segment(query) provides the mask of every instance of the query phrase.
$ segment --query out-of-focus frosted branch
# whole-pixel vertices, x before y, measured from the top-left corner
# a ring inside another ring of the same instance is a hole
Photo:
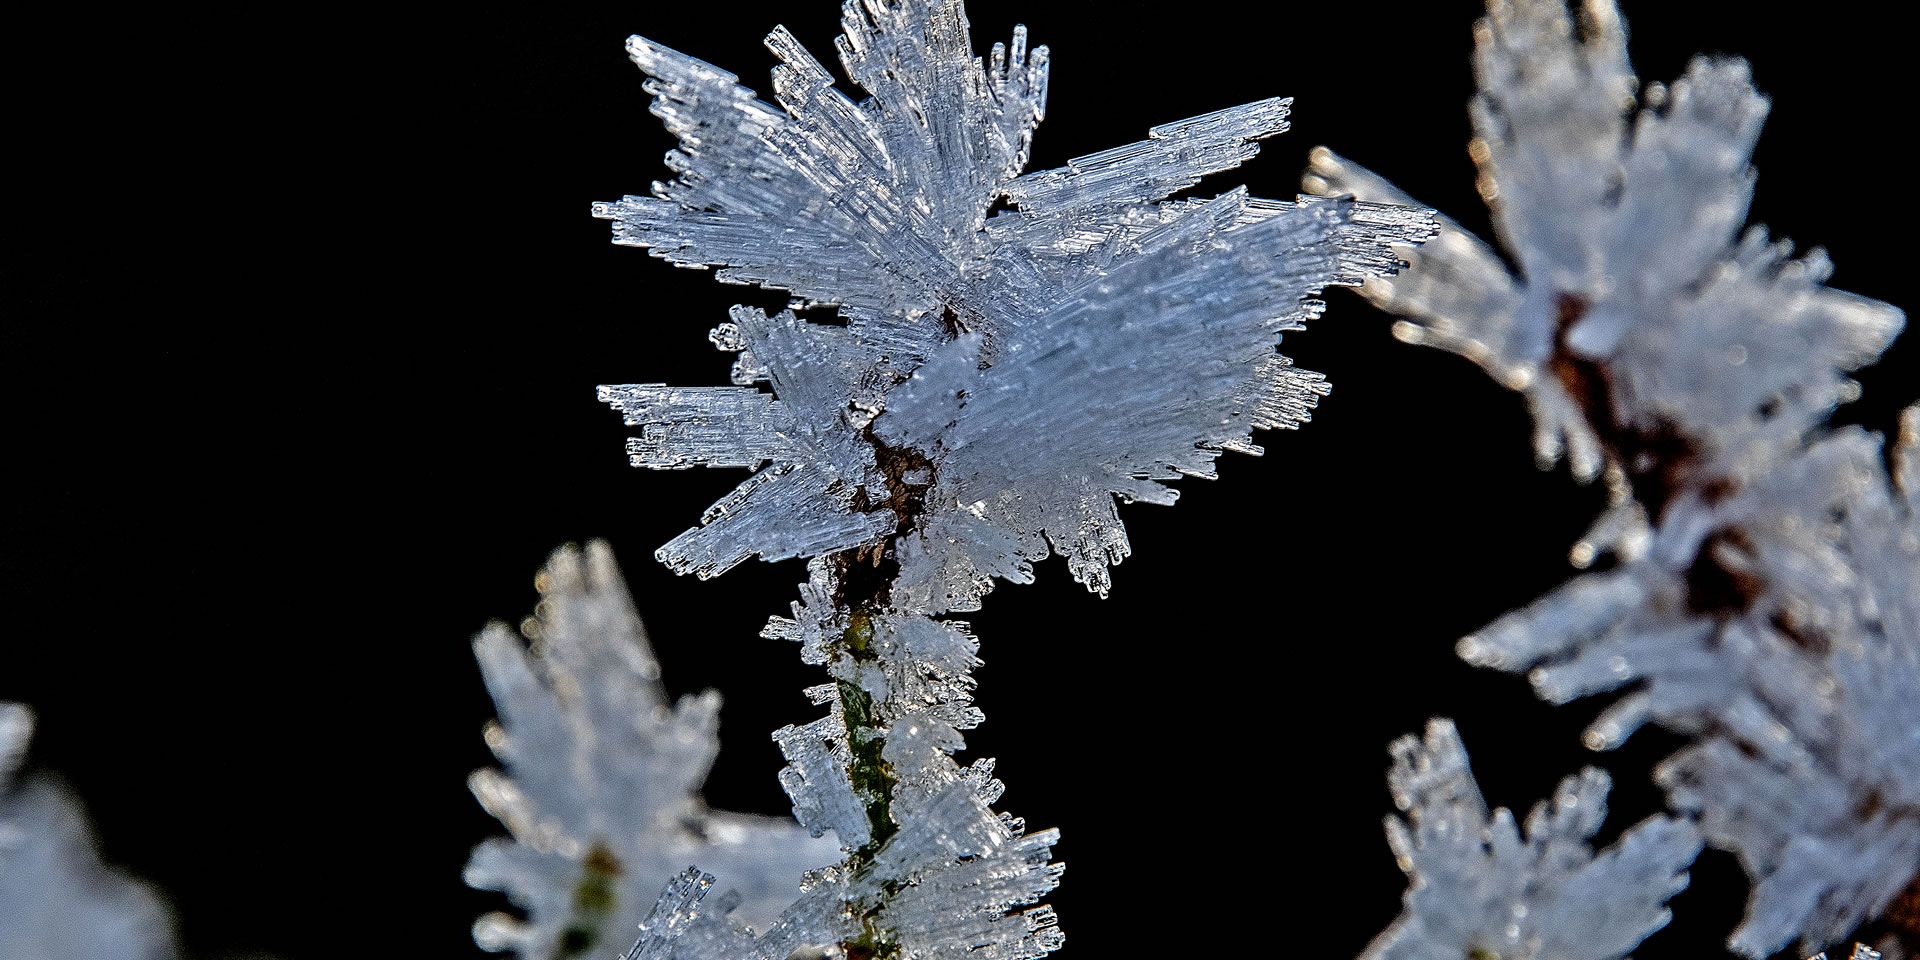
[[[481,917],[473,932],[482,947],[543,959],[599,955],[628,942],[641,909],[692,859],[723,869],[741,898],[741,919],[763,925],[785,906],[805,871],[834,861],[837,851],[788,821],[708,810],[697,794],[718,751],[718,694],[712,691],[669,706],[648,641],[606,543],[557,550],[535,581],[542,598],[522,628],[532,646],[502,624],[493,624],[474,639],[474,650],[501,717],[486,729],[486,741],[508,770],[480,769],[469,781],[477,797],[513,834],[477,846],[465,873],[469,885],[506,891],[526,913],[524,921],[500,912]]]
[[[1395,761],[1387,776],[1396,804],[1406,816],[1385,818],[1390,847],[1411,883],[1401,917],[1361,954],[1361,960],[1459,960],[1484,956],[1512,960],[1617,960],[1671,919],[1663,903],[1688,885],[1687,868],[1701,849],[1700,834],[1686,821],[1654,816],[1630,829],[1612,846],[1596,854],[1587,842],[1603,823],[1610,780],[1604,772],[1592,767],[1562,781],[1551,803],[1538,803],[1527,816],[1524,835],[1507,808],[1488,811],[1453,723],[1438,718],[1429,723],[1424,740],[1408,735],[1389,747]]]
[[[1836,941],[1920,879],[1920,529],[1915,516],[1912,433],[1920,413],[1909,410],[1890,476],[1878,438],[1858,429],[1823,430],[1828,413],[1859,390],[1844,374],[1875,359],[1904,325],[1898,308],[1824,287],[1831,266],[1818,250],[1797,261],[1755,228],[1740,235],[1755,177],[1747,163],[1767,109],[1741,60],[1696,59],[1672,88],[1649,85],[1637,115],[1621,23],[1611,2],[1588,0],[1572,16],[1559,0],[1494,0],[1477,30],[1474,156],[1500,239],[1519,269],[1512,275],[1489,246],[1448,222],[1436,241],[1408,252],[1409,270],[1362,288],[1377,305],[1406,317],[1394,329],[1402,339],[1466,354],[1530,400],[1543,464],[1566,452],[1577,477],[1605,474],[1615,503],[1571,553],[1583,568],[1611,551],[1613,568],[1587,575],[1459,642],[1460,655],[1477,664],[1528,673],[1539,696],[1556,702],[1625,689],[1585,734],[1590,747],[1610,748],[1650,720],[1697,738],[1656,771],[1675,808],[1698,816],[1709,843],[1736,852],[1755,884],[1745,921],[1730,940],[1735,950],[1760,958],[1799,938],[1808,952]],[[1385,180],[1321,149],[1306,180],[1313,191],[1405,203]]]
[[[168,960],[176,956],[171,919],[160,898],[144,884],[101,864],[80,805],[65,789],[41,780],[14,783],[33,725],[32,713],[21,704],[0,703],[0,957],[39,960]]]

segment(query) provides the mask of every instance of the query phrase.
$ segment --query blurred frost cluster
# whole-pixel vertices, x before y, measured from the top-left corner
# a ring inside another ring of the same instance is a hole
[[[1367,281],[1363,294],[1400,320],[1398,336],[1465,355],[1526,397],[1536,417],[1535,449],[1544,466],[1565,455],[1577,478],[1603,477],[1614,504],[1571,553],[1576,566],[1604,565],[1458,643],[1461,657],[1483,666],[1527,673],[1538,695],[1554,702],[1625,689],[1585,734],[1590,748],[1613,748],[1650,720],[1694,739],[1655,771],[1675,811],[1695,818],[1710,844],[1735,852],[1754,883],[1745,921],[1728,941],[1733,951],[1761,958],[1797,939],[1810,951],[1836,942],[1920,881],[1920,525],[1920,405],[1907,410],[1894,448],[1860,428],[1826,429],[1828,415],[1860,389],[1845,374],[1878,358],[1905,322],[1898,308],[1822,286],[1831,268],[1819,251],[1797,260],[1755,226],[1741,233],[1755,177],[1748,160],[1767,108],[1740,60],[1696,59],[1677,83],[1640,89],[1627,60],[1624,26],[1611,2],[1588,0],[1571,13],[1560,0],[1494,0],[1478,26],[1472,155],[1512,272],[1492,248],[1448,220],[1398,278]],[[1316,150],[1305,184],[1317,192],[1385,202],[1410,202],[1386,181],[1326,150]]]
[[[43,960],[166,960],[175,956],[171,921],[161,900],[144,885],[101,864],[81,807],[66,790],[43,780],[15,781],[33,728],[33,715],[24,705],[0,702],[0,958]]]

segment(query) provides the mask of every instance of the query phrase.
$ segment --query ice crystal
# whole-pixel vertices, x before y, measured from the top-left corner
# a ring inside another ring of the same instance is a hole
[[[847,74],[870,95],[857,103],[833,87],[832,75],[779,27],[766,40],[777,59],[771,106],[715,68],[635,36],[627,45],[680,148],[667,155],[677,179],[592,211],[614,221],[615,240],[684,266],[719,266],[720,280],[789,290],[795,308],[772,314],[742,305],[711,336],[719,348],[739,352],[731,387],[603,386],[599,395],[644,431],[627,446],[635,466],[762,468],[657,554],[676,571],[710,577],[757,553],[766,560],[884,548],[899,565],[895,600],[922,613],[975,609],[994,577],[1028,582],[1035,561],[1059,551],[1077,580],[1105,594],[1111,566],[1130,552],[1114,499],[1166,504],[1178,494],[1161,482],[1181,475],[1211,477],[1222,449],[1256,453],[1251,431],[1299,426],[1328,388],[1275,351],[1280,335],[1320,312],[1311,295],[1330,284],[1356,284],[1398,265],[1389,245],[1428,237],[1433,223],[1424,212],[1344,200],[1266,201],[1235,190],[1209,200],[1166,198],[1255,155],[1259,140],[1286,130],[1290,100],[1269,99],[1153,128],[1147,140],[1074,160],[1062,168],[1020,175],[1047,94],[1047,48],[1028,48],[1024,27],[985,59],[975,57],[959,0],[847,0],[838,47]],[[796,310],[835,306],[845,326],[808,322]]]
[[[1687,822],[1656,815],[1628,830],[1614,845],[1596,855],[1587,842],[1602,824],[1610,781],[1604,772],[1591,767],[1561,782],[1551,804],[1537,803],[1526,819],[1524,836],[1507,808],[1489,813],[1453,723],[1440,718],[1429,722],[1424,741],[1409,735],[1391,745],[1394,762],[1388,777],[1395,801],[1407,816],[1385,819],[1390,846],[1411,882],[1402,916],[1365,950],[1360,960],[1449,960],[1489,956],[1512,960],[1616,960],[1671,919],[1663,903],[1688,885],[1686,870],[1702,846],[1698,833]]]
[[[1847,960],[1881,960],[1881,953],[1861,943],[1856,942]],[[1827,960],[1827,954],[1823,951],[1807,958],[1807,960]]]
[[[1560,2],[1494,0],[1479,28],[1473,152],[1498,229],[1522,276],[1512,277],[1489,247],[1449,222],[1393,282],[1370,282],[1362,292],[1407,319],[1395,326],[1402,338],[1464,353],[1528,396],[1537,418],[1536,449],[1545,463],[1565,449],[1578,476],[1605,471],[1617,504],[1572,552],[1582,567],[1610,548],[1618,560],[1460,642],[1460,654],[1476,664],[1529,673],[1537,693],[1554,702],[1630,686],[1586,732],[1589,746],[1608,749],[1650,720],[1696,738],[1655,772],[1676,809],[1697,814],[1710,844],[1736,852],[1754,883],[1746,918],[1729,943],[1758,958],[1798,938],[1815,947],[1836,941],[1914,882],[1920,847],[1920,530],[1915,518],[1917,408],[1908,412],[1891,479],[1875,437],[1857,428],[1825,432],[1824,417],[1857,389],[1843,374],[1879,355],[1904,322],[1897,308],[1821,287],[1829,268],[1819,253],[1794,262],[1754,230],[1735,243],[1754,177],[1746,164],[1766,108],[1740,61],[1696,60],[1672,90],[1654,87],[1628,135],[1634,85],[1618,15],[1608,2],[1584,3],[1578,32]],[[1325,151],[1316,151],[1309,187],[1379,200],[1404,201],[1386,182]]]
[[[32,728],[32,715],[22,704],[0,703],[0,957],[40,960],[96,960],[104,957],[152,960],[175,957],[170,920],[160,900],[144,885],[100,864],[81,808],[67,792],[46,782],[13,782]]]
[[[484,768],[469,781],[477,797],[514,835],[477,846],[465,876],[474,887],[507,891],[528,915],[523,922],[500,912],[481,917],[473,932],[481,946],[537,959],[600,955],[630,941],[639,913],[690,859],[722,869],[743,900],[742,915],[763,922],[787,903],[805,871],[837,859],[837,850],[786,821],[707,810],[697,793],[718,750],[718,694],[711,691],[669,707],[647,639],[606,544],[558,550],[535,581],[543,597],[522,629],[533,638],[533,647],[497,622],[475,638],[475,652],[501,717],[485,731],[488,744],[512,774]]]

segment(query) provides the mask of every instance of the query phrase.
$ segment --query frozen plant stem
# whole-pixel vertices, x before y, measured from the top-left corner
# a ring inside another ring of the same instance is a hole
[[[1130,553],[1118,503],[1173,503],[1176,477],[1212,478],[1221,451],[1260,454],[1253,431],[1301,426],[1328,386],[1277,352],[1280,336],[1321,313],[1318,291],[1385,275],[1400,264],[1392,247],[1421,242],[1436,229],[1429,212],[1344,199],[1263,200],[1236,189],[1209,199],[1165,199],[1256,155],[1259,140],[1285,131],[1291,100],[1267,99],[1152,128],[1147,140],[1021,174],[1047,94],[1048,50],[1028,47],[1025,29],[976,58],[959,0],[848,0],[842,7],[841,65],[868,96],[856,103],[783,27],[766,38],[777,59],[770,105],[712,66],[634,36],[627,51],[647,74],[654,112],[680,140],[667,159],[677,178],[592,211],[614,222],[614,239],[683,266],[719,267],[718,279],[789,291],[791,308],[775,314],[738,305],[710,339],[737,357],[730,387],[602,386],[599,395],[641,431],[626,447],[636,467],[744,466],[757,472],[655,555],[675,571],[710,578],[749,558],[810,557],[800,602],[765,633],[801,642],[803,660],[826,667],[832,680],[807,692],[829,715],[774,735],[790,764],[780,774],[803,826],[837,835],[846,859],[808,874],[796,903],[757,935],[725,921],[725,904],[703,905],[712,878],[691,870],[667,888],[629,957],[782,960],[795,952],[996,960],[1043,956],[1062,943],[1049,908],[1034,905],[1058,881],[1048,832],[990,810],[1002,789],[986,760],[961,768],[950,758],[981,714],[970,704],[977,642],[963,624],[933,617],[977,608],[996,578],[1030,583],[1034,562],[1058,551],[1076,580],[1105,596],[1114,566]],[[798,311],[834,307],[846,325],[811,324]]]

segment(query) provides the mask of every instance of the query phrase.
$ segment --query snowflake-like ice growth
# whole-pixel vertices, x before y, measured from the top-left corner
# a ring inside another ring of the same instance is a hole
[[[742,899],[742,916],[763,923],[788,903],[804,872],[837,859],[837,849],[788,821],[708,810],[697,795],[718,750],[718,693],[687,697],[670,710],[646,636],[607,545],[559,549],[535,580],[542,597],[524,628],[533,646],[498,622],[475,637],[474,649],[501,718],[487,727],[486,741],[512,774],[483,768],[469,780],[476,796],[514,835],[478,845],[466,870],[466,881],[476,888],[504,890],[528,913],[524,922],[501,912],[477,921],[473,935],[481,946],[530,958],[597,956],[630,941],[640,912],[687,863],[695,859],[723,871]]]
[[[1617,960],[1671,919],[1664,902],[1687,886],[1686,869],[1701,849],[1700,835],[1687,822],[1657,815],[1631,828],[1612,846],[1596,854],[1587,842],[1603,823],[1610,780],[1604,772],[1591,767],[1561,782],[1551,804],[1539,802],[1526,819],[1524,836],[1507,808],[1488,811],[1454,724],[1438,718],[1429,723],[1424,740],[1404,736],[1389,747],[1395,761],[1387,776],[1395,801],[1407,816],[1385,818],[1390,847],[1411,882],[1402,916],[1361,954],[1362,960],[1459,960],[1466,957],[1497,957],[1503,960]]]
[[[1029,582],[1033,562],[1059,551],[1076,579],[1105,594],[1111,566],[1131,551],[1114,500],[1171,503],[1178,494],[1160,481],[1213,474],[1221,450],[1257,453],[1251,431],[1303,424],[1327,385],[1275,351],[1281,333],[1318,314],[1317,290],[1383,275],[1399,264],[1390,246],[1418,242],[1434,230],[1426,212],[1346,200],[1263,201],[1236,190],[1211,199],[1166,199],[1255,155],[1259,140],[1286,130],[1290,100],[1269,99],[1150,129],[1149,139],[1020,176],[1047,95],[1047,48],[1028,49],[1024,28],[984,59],[974,56],[960,0],[846,0],[838,49],[847,74],[870,96],[855,103],[783,27],[772,32],[774,105],[761,102],[732,75],[636,36],[627,45],[680,148],[667,155],[677,180],[654,184],[653,195],[594,205],[594,215],[614,220],[615,240],[684,266],[721,266],[719,280],[789,290],[794,308],[774,314],[739,306],[711,338],[738,356],[731,387],[603,386],[599,394],[644,432],[627,446],[635,466],[761,468],[657,554],[675,570],[710,577],[756,554],[768,560],[866,549],[899,564],[895,600],[921,612],[974,609],[994,577]],[[795,311],[835,306],[845,326],[810,322]]]
[[[147,886],[101,865],[80,806],[66,791],[45,782],[14,783],[34,720],[24,705],[0,702],[0,957],[42,960],[97,960],[104,957],[131,960],[162,960],[176,956],[170,918],[160,899]]]
[[[1654,519],[1677,489],[1735,488],[1799,449],[1805,432],[1858,389],[1843,373],[1875,359],[1902,327],[1903,314],[1888,304],[1825,288],[1831,265],[1818,249],[1799,261],[1757,227],[1734,239],[1746,217],[1755,177],[1748,161],[1769,105],[1752,87],[1745,61],[1698,58],[1671,88],[1650,84],[1630,125],[1638,83],[1628,63],[1623,25],[1611,0],[1581,2],[1577,24],[1561,0],[1489,0],[1489,15],[1475,27],[1479,91],[1471,109],[1475,138],[1469,146],[1498,236],[1519,270],[1516,277],[1489,245],[1445,219],[1438,239],[1405,253],[1410,267],[1394,279],[1368,280],[1362,292],[1382,308],[1407,318],[1394,326],[1398,337],[1466,355],[1528,399],[1536,421],[1535,450],[1544,465],[1565,453],[1576,476],[1589,479],[1605,469],[1620,501],[1631,491]],[[1322,148],[1314,151],[1306,186],[1313,192],[1395,203],[1411,202],[1385,180]],[[1607,525],[1616,536],[1639,526],[1617,516]],[[1602,540],[1582,544],[1583,558],[1609,545]]]
[[[963,960],[1021,960],[1044,956],[1064,943],[1051,908],[1035,904],[1057,884],[1064,866],[1049,861],[1057,830],[1027,832],[1022,821],[990,808],[1004,790],[987,759],[960,768],[950,755],[963,747],[962,733],[984,719],[971,702],[977,642],[962,624],[887,610],[849,609],[834,595],[841,576],[831,559],[815,558],[791,618],[774,617],[764,634],[799,641],[804,661],[826,666],[833,680],[806,692],[828,715],[774,734],[790,765],[780,773],[800,821],[816,832],[834,831],[848,855],[846,862],[809,873],[794,903],[757,936],[729,916],[737,897],[704,902],[709,888],[728,879],[690,868],[663,893],[630,957],[687,960],[787,960],[792,957],[874,955]]]

